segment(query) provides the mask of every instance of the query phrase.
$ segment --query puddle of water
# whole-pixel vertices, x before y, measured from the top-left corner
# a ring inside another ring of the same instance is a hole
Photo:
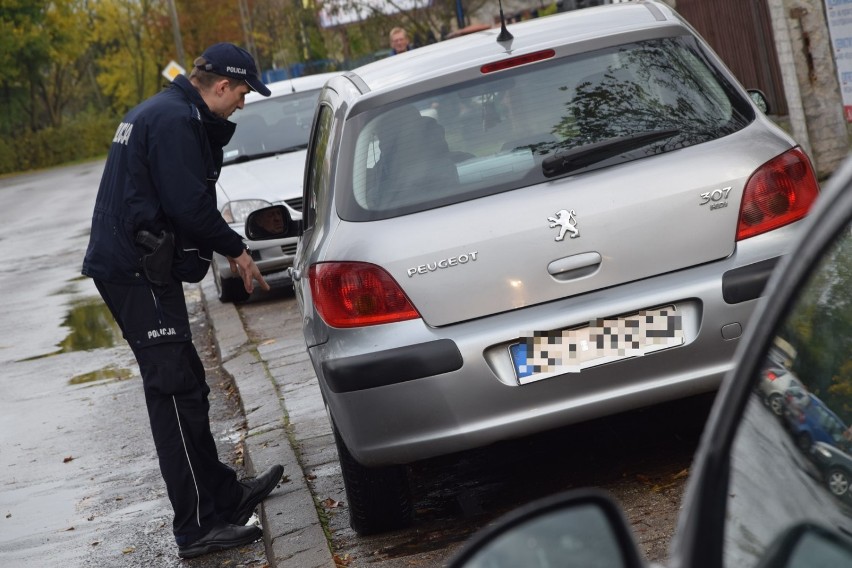
[[[102,369],[87,373],[74,376],[69,381],[69,385],[76,385],[105,380],[126,380],[132,377],[132,373],[130,369],[109,366]]]
[[[100,298],[95,299],[88,299],[77,303],[72,306],[62,325],[70,329],[69,335],[58,345],[60,354],[75,351],[83,351],[101,348],[114,347],[122,338],[122,334],[107,307]]]
[[[19,361],[30,361],[75,351],[86,351],[95,349],[112,347],[123,340],[121,330],[113,318],[107,307],[100,298],[88,298],[73,304],[61,325],[70,329],[68,336],[57,345],[58,349],[52,352],[27,358]]]

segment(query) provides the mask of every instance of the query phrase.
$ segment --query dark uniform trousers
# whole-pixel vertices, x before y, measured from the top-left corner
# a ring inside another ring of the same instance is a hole
[[[229,518],[238,505],[242,492],[234,470],[220,462],[209,424],[209,387],[206,382],[203,365],[193,344],[182,284],[176,281],[165,287],[122,285],[95,280],[96,286],[122,331],[134,354],[141,373],[151,428],[159,460],[160,468],[174,512],[173,529],[178,545],[188,544],[207,533],[213,525]]]

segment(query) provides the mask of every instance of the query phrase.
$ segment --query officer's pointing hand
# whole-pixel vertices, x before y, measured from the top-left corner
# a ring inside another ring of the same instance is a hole
[[[263,277],[261,273],[248,251],[242,251],[244,252],[237,258],[227,257],[230,265],[231,271],[238,274],[242,277],[246,292],[250,294],[253,292],[254,284],[254,279],[258,282],[263,290],[268,291],[270,287]]]

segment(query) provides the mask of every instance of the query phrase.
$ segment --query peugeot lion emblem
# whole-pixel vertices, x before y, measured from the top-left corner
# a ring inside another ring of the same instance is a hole
[[[574,210],[568,210],[564,209],[558,211],[554,217],[548,217],[549,225],[550,228],[560,227],[559,234],[555,237],[555,241],[562,241],[567,233],[571,233],[570,238],[576,238],[580,236],[579,231],[577,227],[576,214]]]

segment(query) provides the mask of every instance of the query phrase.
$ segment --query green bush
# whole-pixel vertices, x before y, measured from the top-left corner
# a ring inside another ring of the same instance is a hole
[[[115,132],[119,119],[92,111],[87,111],[74,117],[58,128],[46,128],[35,132],[25,131],[18,134],[16,140],[0,139],[0,174],[52,167],[63,164],[97,157],[105,154],[108,150]]]
[[[552,15],[556,13],[558,8],[557,4],[554,2],[548,6],[538,9],[539,17],[541,17]]]

